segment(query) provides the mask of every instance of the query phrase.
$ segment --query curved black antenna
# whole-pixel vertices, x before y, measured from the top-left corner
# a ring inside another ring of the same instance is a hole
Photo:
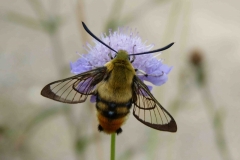
[[[163,51],[171,47],[174,43],[170,43],[170,44],[164,47],[159,49],[146,52],[139,53],[135,54],[130,54],[129,56],[139,55],[152,53],[157,52]]]
[[[113,49],[103,42],[92,33],[87,27],[83,21],[82,23],[83,27],[86,31],[88,33],[94,38],[104,45],[111,50],[117,53],[117,51]]]

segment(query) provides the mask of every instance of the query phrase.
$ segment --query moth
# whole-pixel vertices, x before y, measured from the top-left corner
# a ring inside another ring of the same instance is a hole
[[[121,127],[127,119],[128,116],[133,105],[133,114],[136,119],[147,126],[160,131],[177,132],[177,126],[174,119],[166,109],[157,101],[143,81],[138,78],[136,74],[138,70],[133,67],[132,63],[137,55],[148,54],[165,50],[171,47],[173,43],[159,49],[142,53],[130,54],[123,50],[115,50],[106,44],[93,34],[87,27],[84,22],[82,22],[84,29],[94,38],[108,48],[116,53],[115,57],[113,58],[103,66],[74,76],[47,84],[41,91],[41,95],[56,101],[72,104],[81,103],[85,102],[88,96],[92,95],[96,96],[96,104],[97,116],[99,123],[98,130],[108,134],[115,133],[119,134],[123,131]],[[146,73],[145,76],[149,76]]]

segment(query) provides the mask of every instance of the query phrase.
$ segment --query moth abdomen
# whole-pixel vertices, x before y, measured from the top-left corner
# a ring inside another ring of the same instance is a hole
[[[106,132],[107,133],[112,133],[117,132],[115,133],[120,133],[121,127],[127,118],[129,113],[130,113],[130,108],[132,107],[128,107],[132,104],[132,101],[130,100],[126,102],[123,103],[109,102],[106,100],[105,100],[98,95],[97,96],[97,104],[96,102],[97,116],[99,121],[99,125],[102,127],[102,131]]]
[[[99,96],[98,95],[97,100],[98,100],[96,104],[96,108],[99,113],[103,116],[110,119],[116,119],[121,118],[127,116],[130,111],[129,111],[131,107],[132,103],[131,101],[125,102],[127,103],[122,103],[108,102],[104,100],[99,98]]]

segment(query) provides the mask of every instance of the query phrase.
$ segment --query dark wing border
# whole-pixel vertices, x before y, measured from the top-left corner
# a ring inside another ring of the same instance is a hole
[[[134,106],[133,113],[134,117],[142,123],[148,126],[157,130],[164,131],[172,132],[176,132],[177,130],[177,125],[174,119],[167,110],[163,108],[161,104],[159,103],[151,93],[146,85],[136,76],[134,76],[133,81],[133,100]],[[163,116],[166,116],[162,118],[166,118],[168,123],[162,124],[153,123],[149,122],[145,119],[145,112],[149,112],[151,115],[151,110],[154,110],[156,109],[156,112],[154,111],[155,117],[156,119],[156,114],[159,114],[159,116],[161,111]],[[144,118],[142,118],[138,115],[140,115],[140,112],[144,112]],[[171,119],[169,121],[167,118],[167,116]],[[160,113],[159,111],[160,108]],[[137,112],[138,109],[138,114]]]
[[[43,96],[50,99],[61,102],[66,103],[74,104],[83,102],[87,99],[88,95],[92,95],[95,94],[95,89],[96,85],[104,79],[107,75],[107,69],[104,65],[104,67],[100,67],[80,74],[64,79],[56,81],[53,82],[48,84],[42,89],[41,94]],[[70,100],[68,96],[70,95],[70,94],[73,95]]]

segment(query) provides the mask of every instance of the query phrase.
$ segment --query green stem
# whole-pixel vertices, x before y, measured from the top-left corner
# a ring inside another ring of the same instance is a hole
[[[113,133],[111,135],[111,153],[110,160],[115,160],[115,141],[116,135],[117,134]]]

